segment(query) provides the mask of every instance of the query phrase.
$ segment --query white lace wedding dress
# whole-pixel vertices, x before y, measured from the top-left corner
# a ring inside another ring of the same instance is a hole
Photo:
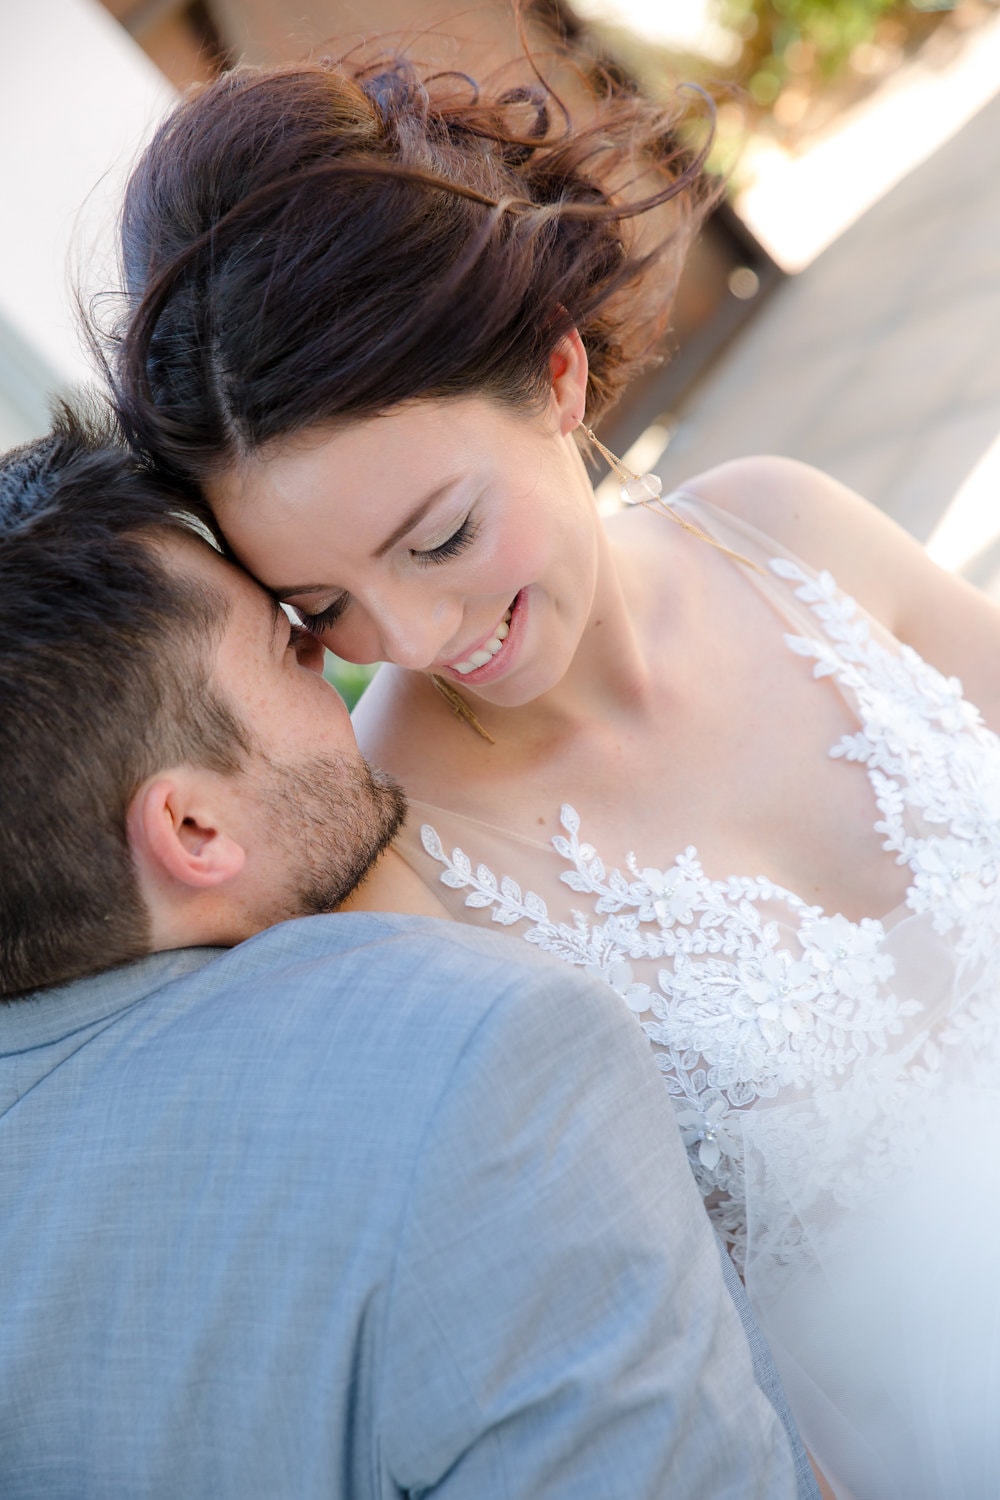
[[[911,874],[905,902],[886,916],[849,922],[750,872],[709,880],[693,846],[677,853],[644,847],[641,829],[622,831],[635,852],[624,869],[609,869],[586,839],[586,809],[561,808],[562,835],[545,845],[416,801],[401,851],[426,881],[440,864],[438,892],[460,919],[500,923],[545,950],[610,982],[652,1043],[707,1209],[741,1265],[807,1443],[835,1481],[838,1495],[856,1500],[993,1500],[1000,1493],[1000,986],[1000,743],[950,681],[877,626],[823,573],[816,575],[731,519],[683,496],[699,524],[767,569],[758,582],[777,612],[774,650],[796,652],[821,692],[840,689],[858,726],[829,750],[849,774],[868,774],[878,811],[872,834]]]

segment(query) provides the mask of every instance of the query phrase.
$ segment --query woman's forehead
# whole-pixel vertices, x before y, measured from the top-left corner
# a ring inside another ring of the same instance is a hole
[[[311,428],[234,465],[205,483],[209,499],[225,524],[259,506],[292,517],[319,504],[326,508],[337,504],[370,506],[376,486],[380,507],[391,508],[396,499],[402,507],[458,475],[462,465],[482,454],[494,439],[494,429],[511,415],[481,397],[408,403],[378,417],[328,428]]]

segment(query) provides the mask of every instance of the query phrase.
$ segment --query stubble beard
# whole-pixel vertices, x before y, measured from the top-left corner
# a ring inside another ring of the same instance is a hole
[[[261,802],[263,815],[269,819],[276,846],[286,853],[291,874],[283,903],[287,909],[273,920],[322,914],[335,910],[365,877],[399,831],[407,811],[403,789],[385,772],[371,766],[359,754],[352,756],[316,756],[292,766],[267,759],[262,768]]]

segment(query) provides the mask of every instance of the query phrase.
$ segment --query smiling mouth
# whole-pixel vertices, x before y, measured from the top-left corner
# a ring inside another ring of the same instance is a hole
[[[514,604],[512,603],[501,622],[497,627],[495,634],[465,660],[449,664],[451,669],[464,676],[484,666],[496,656],[502,648],[504,642],[508,635]]]

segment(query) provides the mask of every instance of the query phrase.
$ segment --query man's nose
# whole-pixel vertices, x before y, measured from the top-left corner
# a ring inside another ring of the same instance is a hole
[[[326,649],[322,641],[301,625],[293,625],[295,654],[300,664],[321,675],[324,669]]]

